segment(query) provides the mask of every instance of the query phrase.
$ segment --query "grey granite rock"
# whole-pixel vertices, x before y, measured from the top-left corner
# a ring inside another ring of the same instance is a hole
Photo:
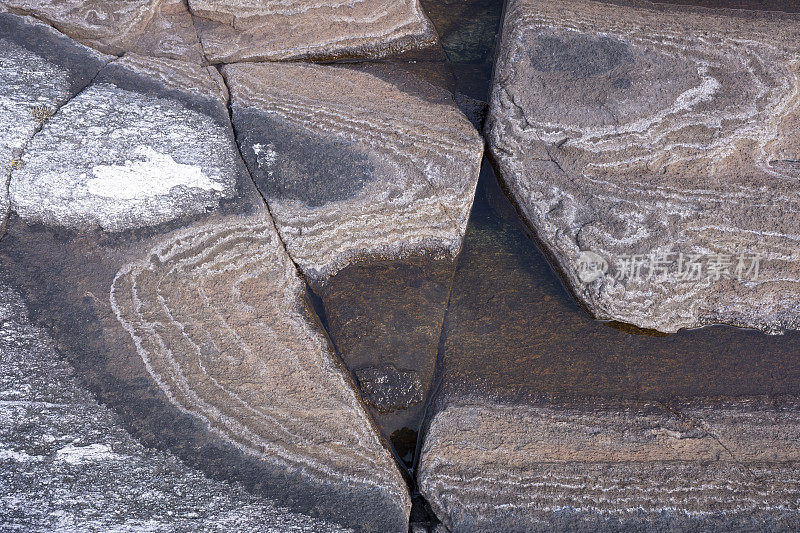
[[[0,6],[16,13],[35,16],[80,42],[106,53],[118,55],[127,52],[186,60],[198,63],[203,59],[202,49],[189,12],[183,0],[0,0]]]
[[[201,529],[205,531],[334,532],[346,531],[333,523],[319,520],[278,507],[270,500],[249,494],[239,486],[211,479],[202,472],[183,463],[170,453],[144,447],[124,429],[122,421],[111,410],[99,404],[80,384],[71,368],[56,352],[46,332],[30,323],[21,296],[2,282],[0,286],[0,450],[0,521],[3,530],[48,531],[187,531]]]
[[[485,399],[465,399],[440,406],[429,427],[422,455],[419,478],[421,490],[446,525],[453,531],[617,531],[688,530],[719,531],[742,530],[783,531],[800,526],[798,420],[800,413],[796,399],[687,400],[665,407],[657,403],[596,401],[556,403],[523,406]]]
[[[508,3],[486,130],[491,150],[507,187],[523,215],[554,258],[577,297],[596,316],[667,332],[719,322],[778,332],[800,326],[800,229],[797,161],[800,157],[800,84],[796,75],[800,17],[783,13],[719,11],[636,2],[512,0]]]
[[[482,140],[447,92],[397,68],[375,66],[351,68],[301,64],[235,64],[222,67],[231,92],[233,120],[240,149],[256,183],[265,198],[289,254],[321,299],[329,333],[346,363],[356,375],[370,368],[393,368],[416,373],[424,398],[432,383],[440,331],[457,253],[461,245],[477,181],[482,153]],[[423,403],[413,400],[411,408],[376,414],[389,435],[401,427],[417,428]]]
[[[21,168],[14,170],[10,190],[12,207],[23,220],[57,226],[87,228],[97,226],[109,232],[157,224],[207,211],[236,194],[236,178],[229,172],[237,157],[235,147],[231,145],[227,126],[200,109],[195,109],[169,97],[168,90],[184,89],[202,99],[219,100],[218,89],[206,68],[164,59],[144,61],[133,56],[127,56],[105,70],[93,84],[60,109],[30,143]],[[115,73],[124,71],[161,80],[164,94],[140,92],[115,81]]]
[[[0,105],[0,236],[4,227],[9,205],[8,186],[11,169],[23,166],[21,156],[27,143],[56,110],[87,85],[109,58],[76,43],[46,25],[31,18],[0,12]]]
[[[213,476],[242,482],[247,490],[296,511],[360,531],[407,531],[410,502],[406,484],[335,355],[311,307],[306,290],[238,153],[229,119],[225,88],[216,70],[170,59],[154,60],[129,55],[103,68],[90,86],[62,107],[29,143],[23,168],[13,171],[11,184],[12,214],[6,236],[0,242],[0,262],[23,293],[37,322],[47,326],[84,381],[134,429],[134,434],[147,444],[164,448]]]
[[[270,0],[256,3],[246,0],[188,0],[207,58],[213,62],[224,62],[299,59],[304,58],[377,57],[433,45],[436,41],[436,33],[416,0],[363,0],[359,2],[347,2],[339,0]]]

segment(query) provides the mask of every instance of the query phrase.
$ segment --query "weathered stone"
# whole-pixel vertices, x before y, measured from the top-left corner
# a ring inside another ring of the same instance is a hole
[[[217,477],[241,481],[248,489],[289,508],[363,531],[407,531],[410,502],[405,483],[332,349],[311,308],[304,285],[281,242],[270,215],[237,153],[224,92],[216,71],[169,59],[155,61],[127,56],[104,68],[91,85],[61,108],[29,144],[23,168],[12,172],[11,193],[13,214],[0,248],[0,260],[22,289],[36,319],[49,326],[84,380],[131,425],[145,443],[165,448]]]
[[[439,515],[453,532],[591,530],[600,531],[701,529],[705,531],[755,530],[780,531],[800,527],[798,423],[800,419],[800,406],[795,399],[777,400],[754,399],[722,402],[695,400],[665,408],[657,404],[594,402],[522,406],[481,399],[466,400],[441,406],[428,431],[420,471],[420,487]]]
[[[203,56],[202,49],[189,12],[183,0],[0,0],[0,4],[13,12],[35,16],[80,42],[106,53],[117,55],[128,52],[200,62]]]
[[[2,281],[0,285],[0,448],[0,519],[4,529],[35,531],[71,530],[90,531],[166,530],[243,531],[344,532],[335,524],[280,509],[270,500],[249,494],[240,487],[211,479],[196,468],[187,466],[170,453],[146,448],[125,430],[119,417],[106,407],[99,405],[89,392],[79,385],[72,369],[55,352],[52,341],[45,332],[31,324],[20,296]]]
[[[308,1],[301,0],[253,2],[248,0],[223,1],[219,0],[188,0],[207,59],[213,62],[224,62],[346,57],[378,57],[433,45],[436,41],[436,33],[416,0],[369,0],[358,2],[346,2],[339,0]]]
[[[382,368],[372,367],[362,368],[355,372],[359,386],[365,397],[366,402],[382,412],[388,412],[399,409],[406,409],[412,405],[420,403],[424,400],[423,387],[416,372],[407,370],[399,370],[390,364]]]
[[[241,151],[258,186],[266,200],[288,252],[322,300],[329,333],[348,367],[356,374],[373,367],[415,371],[425,395],[432,383],[440,331],[453,271],[453,260],[461,245],[477,180],[483,141],[446,92],[402,71],[354,69],[302,64],[239,64],[222,67],[231,91],[233,118]],[[377,415],[387,434],[406,425],[416,429],[423,402],[416,402],[405,410]]]
[[[575,294],[595,316],[668,332],[717,322],[777,331],[800,326],[799,184],[800,134],[800,84],[796,75],[800,18],[782,13],[727,11],[627,2],[512,0],[508,4],[486,132],[503,180],[525,218],[552,255]]]
[[[49,117],[63,104],[89,83],[109,58],[76,43],[48,26],[28,17],[24,17],[0,12],[0,129],[0,236],[5,225],[9,205],[8,188],[9,178],[12,168],[20,168],[23,164],[21,157],[27,143]]]
[[[456,531],[612,530],[616,531],[770,529],[791,528],[798,520],[797,493],[776,491],[761,509],[748,514],[754,496],[769,480],[748,480],[748,471],[796,474],[795,464],[781,464],[776,450],[796,451],[796,400],[780,402],[774,410],[767,400],[744,402],[736,397],[800,397],[800,331],[777,336],[746,329],[716,326],[658,335],[630,334],[631,328],[612,327],[589,317],[566,292],[485,165],[451,290],[439,354],[436,398],[431,402],[418,473],[421,490],[440,518]],[[712,434],[727,448],[739,448],[743,469],[731,461],[708,462],[708,468],[693,462],[694,448],[677,463],[655,459],[684,442],[714,446],[698,429]],[[735,487],[724,496],[728,509],[737,499],[736,487],[742,487],[742,510],[727,522],[702,483]],[[653,420],[687,440],[649,439],[641,429]],[[612,462],[578,458],[608,454],[610,449],[630,454]],[[640,487],[651,501],[639,515],[634,510],[641,498]],[[696,491],[703,496],[694,511],[688,495]],[[585,427],[596,422],[593,436]],[[668,510],[677,501],[677,511]]]

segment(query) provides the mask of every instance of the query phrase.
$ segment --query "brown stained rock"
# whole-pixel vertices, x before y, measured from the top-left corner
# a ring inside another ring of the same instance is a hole
[[[180,59],[199,63],[203,57],[202,49],[189,12],[184,0],[135,0],[131,1],[81,0],[0,0],[0,4],[11,12],[35,16],[76,40],[105,53],[119,55],[126,52],[131,52],[147,55]]]
[[[356,375],[372,366],[389,373],[392,367],[419,382],[425,394],[432,382],[438,342],[456,255],[459,251],[473,197],[482,153],[482,140],[447,93],[403,71],[294,64],[237,64],[222,68],[232,94],[233,120],[241,150],[259,189],[265,198],[290,255],[321,299],[332,338],[348,366]],[[407,425],[415,429],[423,403],[414,399],[402,412],[380,414],[388,433]]]
[[[306,290],[236,149],[224,94],[210,70],[190,63],[127,57],[104,68],[89,87],[65,104],[28,143],[27,165],[11,174],[12,215],[6,236],[0,242],[0,263],[22,290],[36,320],[46,325],[87,384],[115,409],[145,444],[168,449],[214,476],[231,479],[283,506],[362,531],[407,531],[410,502],[404,480],[359,399],[347,372],[341,368],[310,304]]]
[[[719,531],[742,530],[781,531],[800,526],[798,469],[800,456],[797,431],[800,414],[796,401],[739,401],[720,404],[712,400],[687,401],[677,412],[656,404],[597,402],[520,406],[483,399],[465,400],[442,405],[429,428],[422,454],[419,478],[421,490],[451,531],[549,531],[688,530]],[[693,418],[698,411],[716,413],[712,424]]]
[[[225,62],[323,58],[328,59],[346,57],[379,57],[434,45],[437,39],[435,31],[416,0],[368,0],[356,2],[347,2],[339,0],[301,0],[252,2],[248,0],[190,0],[189,4],[207,57],[211,62]]]
[[[622,2],[513,0],[508,4],[486,132],[503,180],[525,218],[557,262],[576,297],[596,316],[667,332],[712,323],[728,323],[776,332],[800,326],[800,298],[797,280],[800,275],[799,165],[800,153],[800,87],[796,71],[800,25],[798,16],[779,13],[730,11]]]

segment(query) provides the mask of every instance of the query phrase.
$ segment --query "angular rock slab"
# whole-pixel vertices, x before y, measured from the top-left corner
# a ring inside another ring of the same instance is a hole
[[[378,57],[433,45],[437,40],[436,33],[417,0],[367,0],[356,2],[337,0],[308,1],[302,0],[252,2],[248,0],[223,1],[219,0],[188,0],[207,59],[213,62],[225,62],[348,57]]]
[[[800,326],[800,217],[800,164],[800,82],[797,77],[799,17],[780,13],[705,10],[696,8],[571,0],[554,4],[538,0],[512,0],[507,9],[486,131],[490,146],[505,183],[523,215],[555,259],[575,294],[595,316],[667,332],[719,322],[776,332]]]
[[[406,73],[382,69],[373,71],[303,64],[240,64],[222,68],[231,91],[233,119],[241,152],[270,209],[287,250],[322,301],[329,331],[345,362],[360,380],[390,380],[393,397],[373,398],[369,393],[366,401],[379,410],[384,426],[399,429],[406,425],[415,429],[422,401],[432,382],[436,353],[456,255],[461,245],[477,181],[483,141],[447,93]]]
[[[11,170],[22,165],[21,157],[26,145],[47,118],[88,84],[110,58],[78,44],[50,27],[31,18],[5,13],[0,13],[0,123],[0,213],[0,235],[4,226],[9,206],[8,183]]]
[[[421,490],[445,524],[453,531],[549,531],[690,530],[717,531],[744,530],[778,531],[797,528],[800,524],[798,471],[800,467],[797,429],[800,412],[796,399],[770,400],[758,398],[731,401],[699,400],[674,403],[668,410],[659,404],[638,402],[612,403],[600,401],[519,405],[476,398],[440,404],[427,433],[421,460],[419,479]]]
[[[203,58],[202,49],[191,16],[183,0],[0,0],[0,8],[4,7],[13,12],[37,17],[78,41],[106,53],[118,55],[127,52],[199,62]]]
[[[130,424],[145,443],[169,449],[217,476],[230,477],[279,504],[359,530],[407,531],[410,503],[404,481],[375,430],[306,301],[305,289],[238,154],[228,116],[226,97],[216,70],[168,59],[152,60],[128,55],[103,69],[92,84],[58,111],[29,144],[24,167],[12,173],[11,196],[14,213],[0,248],[1,263],[23,290],[35,318],[48,325],[86,382]]]

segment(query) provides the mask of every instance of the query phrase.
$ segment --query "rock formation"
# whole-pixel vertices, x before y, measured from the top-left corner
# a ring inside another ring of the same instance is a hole
[[[466,400],[441,406],[430,426],[422,456],[419,484],[440,517],[453,532],[591,530],[595,531],[701,529],[708,531],[755,530],[777,531],[797,528],[800,487],[797,476],[800,457],[797,429],[799,412],[796,401],[756,399],[677,402],[668,408],[658,404],[601,402],[532,405],[525,407],[482,399]]]
[[[394,376],[396,389],[410,391],[397,407],[414,409],[394,415],[400,417],[389,425],[416,427],[416,418],[433,377],[438,341],[456,255],[461,245],[478,176],[482,150],[481,138],[448,94],[402,71],[370,70],[299,64],[236,64],[222,68],[231,91],[233,119],[240,148],[258,188],[266,200],[288,252],[322,300],[329,331],[348,366],[358,377],[368,372]]]
[[[224,474],[280,505],[362,531],[407,531],[410,502],[405,483],[358,398],[348,374],[340,366],[310,304],[306,290],[239,155],[230,125],[224,84],[215,69],[170,59],[154,60],[128,55],[103,67],[89,86],[59,108],[25,147],[22,166],[12,170],[10,192],[12,214],[0,250],[4,271],[20,286],[37,321],[47,325],[88,384],[152,445],[170,448],[176,455],[216,474]]]
[[[202,58],[202,51],[192,19],[184,0],[0,0],[0,9],[4,7],[15,13],[35,16],[76,40],[105,53],[118,55],[127,52],[186,60],[199,63]]]
[[[799,275],[800,139],[800,84],[797,73],[800,20],[795,14],[715,10],[634,2],[510,0],[507,8],[486,130],[490,147],[506,185],[521,212],[560,267],[573,292],[597,318],[617,320],[665,332],[719,322],[777,332],[800,325]]]
[[[54,112],[87,85],[109,58],[76,43],[49,27],[30,18],[0,12],[0,79],[4,82],[0,86],[0,200],[0,235],[5,224],[9,203],[8,190],[10,171],[22,167],[21,154],[33,135]]]
[[[281,509],[269,500],[248,493],[241,488],[211,479],[198,469],[187,466],[170,453],[145,447],[124,429],[119,417],[96,401],[79,383],[71,368],[56,352],[46,332],[32,325],[19,294],[0,281],[0,420],[0,487],[0,523],[31,531],[74,530],[187,530],[260,532],[267,530],[307,533],[326,531],[340,533],[346,531],[335,524]]]
[[[364,0],[357,2],[334,0],[313,1],[301,0],[252,2],[245,0],[224,1],[218,0],[188,0],[207,58],[213,62],[224,62],[346,57],[377,57],[432,45],[436,42],[436,33],[416,0]]]

